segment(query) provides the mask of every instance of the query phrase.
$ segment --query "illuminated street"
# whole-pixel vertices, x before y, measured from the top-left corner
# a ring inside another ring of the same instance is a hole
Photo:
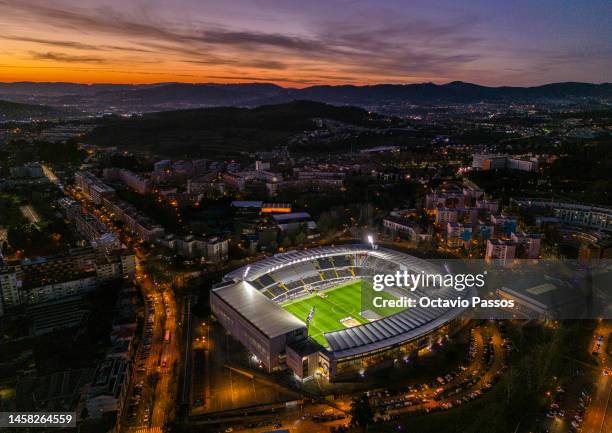
[[[594,333],[594,341],[600,334],[603,338],[601,354],[597,357],[599,362],[600,367],[595,370],[595,387],[592,396],[592,401],[585,414],[583,430],[584,433],[605,433],[612,432],[612,403],[611,399],[612,389],[612,373],[606,374],[603,373],[612,371],[612,357],[610,353],[612,322],[608,320],[600,321]]]

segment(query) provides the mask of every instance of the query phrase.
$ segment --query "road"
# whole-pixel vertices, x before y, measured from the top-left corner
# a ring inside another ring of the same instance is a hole
[[[119,229],[113,224],[111,215],[102,207],[93,205],[78,189],[68,188],[64,191],[80,202],[87,211],[96,216],[127,246],[134,249],[137,259],[135,281],[140,290],[147,306],[147,319],[143,328],[142,341],[136,356],[136,373],[129,390],[124,418],[126,422],[121,424],[130,428],[153,429],[161,428],[165,423],[173,418],[177,393],[178,376],[180,365],[180,341],[177,308],[173,287],[169,284],[156,282],[147,273],[143,264],[150,259],[151,253],[147,253],[140,248],[140,241],[125,229]],[[135,415],[130,417],[130,406],[136,406]],[[166,334],[170,337],[167,341]]]
[[[612,321],[608,320],[602,320],[598,324],[593,336],[604,335],[601,354],[598,357],[600,367],[596,372],[596,378],[594,390],[592,394],[592,401],[585,414],[582,433],[608,433],[612,432],[612,403],[611,399],[612,387],[612,376],[606,376],[603,374],[604,368],[612,368],[612,357],[606,349],[612,344],[610,335],[612,331]]]
[[[36,225],[40,222],[40,218],[36,211],[30,205],[26,205],[24,206],[20,206],[20,210],[22,214],[25,218],[29,220],[30,223]]]

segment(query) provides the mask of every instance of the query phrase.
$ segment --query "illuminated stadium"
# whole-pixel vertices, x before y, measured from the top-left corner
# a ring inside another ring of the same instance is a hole
[[[426,293],[421,289],[411,292],[405,289],[389,287],[380,292],[372,292],[371,287],[373,275],[401,272],[436,274],[441,272],[438,267],[427,261],[394,250],[359,244],[298,250],[276,255],[238,269],[226,275],[211,291],[211,307],[214,315],[227,331],[257,357],[269,371],[289,368],[302,380],[317,374],[329,380],[365,373],[369,370],[415,357],[458,330],[465,322],[461,314],[464,310],[460,308],[423,308],[417,307],[402,309],[387,307],[373,308],[371,296],[392,300],[402,297],[417,299]],[[428,287],[426,295],[449,300],[469,296],[452,288]]]

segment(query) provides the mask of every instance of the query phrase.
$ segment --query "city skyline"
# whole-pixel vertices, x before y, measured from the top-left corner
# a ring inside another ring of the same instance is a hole
[[[269,82],[288,87],[304,87],[315,85],[436,82],[465,81],[492,86],[508,85],[527,86],[565,81],[610,82],[612,32],[607,24],[609,9],[605,2],[566,3],[561,6],[556,2],[506,4],[474,3],[460,9],[451,2],[422,3],[385,2],[383,6],[369,1],[300,4],[289,2],[278,5],[266,1],[234,2],[230,5],[185,0],[178,3],[149,2],[122,4],[115,1],[95,2],[60,1],[50,6],[44,2],[0,0],[3,11],[1,18],[0,81],[63,81],[87,83],[217,82],[222,83]]]

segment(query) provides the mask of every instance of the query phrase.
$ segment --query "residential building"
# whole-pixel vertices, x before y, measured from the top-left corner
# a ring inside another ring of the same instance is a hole
[[[121,247],[120,241],[114,233],[110,233],[105,225],[98,218],[91,214],[80,212],[73,216],[73,221],[78,232],[89,241],[91,245],[97,248],[116,249]]]
[[[43,169],[41,164],[36,162],[32,162],[21,166],[12,167],[11,166],[9,170],[11,177],[18,178],[26,178],[33,179],[40,178],[44,176]]]
[[[472,167],[476,169],[486,170],[506,169],[533,172],[537,171],[539,166],[539,162],[537,158],[531,156],[519,155],[493,154],[473,154],[473,158]]]
[[[312,219],[311,215],[306,212],[293,212],[291,213],[272,215],[272,218],[277,225],[277,228],[284,232],[286,232],[299,229],[303,226],[309,231],[316,229],[316,223]]]
[[[259,161],[259,160],[255,162],[255,170],[258,171],[268,171],[270,168],[270,164],[269,162]]]
[[[608,232],[612,232],[612,208],[600,206],[594,206],[582,204],[565,202],[558,202],[538,199],[520,198],[511,201],[521,207],[549,209],[555,218],[562,223],[602,230]]]
[[[487,243],[485,259],[490,260],[494,260],[503,263],[511,262],[516,256],[516,245],[514,242],[510,241],[495,239],[489,239]]]
[[[385,230],[389,232],[394,236],[404,237],[412,241],[421,241],[430,240],[432,236],[425,227],[418,223],[404,218],[392,216],[388,216],[383,219],[383,226]]]
[[[517,226],[517,221],[515,218],[509,217],[502,215],[491,215],[490,219],[495,228],[494,237],[503,238],[509,238],[514,231],[515,233]]]
[[[109,253],[100,251],[93,248],[80,248],[72,250],[66,254],[8,263],[0,268],[0,295],[4,310],[21,305],[31,305],[66,298],[84,293],[93,290],[103,281],[116,278],[132,278],[135,271],[135,255],[128,251],[114,251]]]
[[[472,225],[468,224],[464,224],[455,222],[448,222],[447,225],[447,243],[449,247],[453,248],[457,248],[462,246],[465,248],[469,248],[472,240],[473,234],[473,229]]]
[[[521,258],[532,259],[538,259],[540,252],[541,235],[534,233],[516,232],[515,234],[514,231],[511,235],[511,240],[517,244],[517,257]]]
[[[87,386],[85,394],[85,404],[88,411],[89,417],[94,419],[101,418],[104,414],[115,413],[119,419],[125,404],[132,372],[130,362],[120,357],[107,356],[104,360],[99,363],[91,383]]]
[[[458,209],[450,208],[435,208],[435,220],[436,224],[443,225],[450,223],[455,223],[458,221],[459,213]]]
[[[461,208],[465,207],[465,197],[463,193],[453,192],[435,192],[426,194],[425,209],[435,209],[440,207],[447,208]]]
[[[96,204],[101,205],[103,199],[113,197],[116,191],[111,187],[107,185],[90,172],[87,171],[75,172],[75,180],[76,184],[87,197]]]
[[[150,179],[148,179],[136,173],[126,169],[113,167],[104,169],[103,175],[106,180],[113,181],[119,181],[126,185],[130,188],[141,194],[151,193],[153,184]]]

